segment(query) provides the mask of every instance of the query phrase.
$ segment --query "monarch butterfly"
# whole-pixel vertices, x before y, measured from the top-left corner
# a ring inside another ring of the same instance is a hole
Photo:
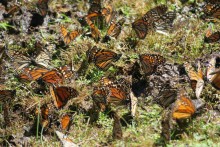
[[[45,73],[49,71],[48,69],[42,68],[33,68],[35,69],[28,68],[24,68],[23,71],[19,76],[20,79],[30,81],[37,80]]]
[[[153,25],[157,32],[162,31],[166,31],[171,29],[173,25],[172,25],[174,20],[176,17],[176,13],[174,12],[170,12],[172,11],[168,12],[163,15],[157,20],[153,23]]]
[[[100,38],[100,33],[98,29],[95,25],[91,20],[89,17],[91,15],[88,15],[85,19],[87,23],[90,27],[91,34],[95,41],[98,42]]]
[[[102,113],[104,111],[107,109],[107,105],[106,98],[108,95],[109,94],[105,87],[99,86],[101,87],[95,87],[93,88],[93,92],[91,96],[93,100],[93,101]]]
[[[64,78],[63,77],[61,73],[60,73],[56,70],[51,70],[47,72],[42,75],[39,80],[39,81],[43,80],[41,81],[51,84],[55,84],[56,85],[62,83],[63,83]]]
[[[156,71],[157,66],[162,64],[165,63],[165,58],[159,55],[155,54],[143,54],[138,57],[140,57],[140,61],[145,74],[147,75],[151,74]]]
[[[123,86],[115,85],[111,85],[113,86],[109,86],[109,89],[108,87],[109,94],[107,98],[107,103],[111,103],[115,105],[121,105],[126,104],[130,101],[129,92],[128,94],[127,90],[124,89]]]
[[[105,82],[100,84],[102,85],[101,86],[97,88],[97,87],[94,88],[92,96],[94,101],[97,103],[100,103],[106,105],[111,104],[109,103],[116,105],[121,105],[126,104],[131,101],[130,100],[129,94],[130,94],[128,86],[130,84],[126,84],[123,79],[113,82],[106,78],[102,78],[101,82]]]
[[[37,5],[37,7],[41,16],[45,17],[47,15],[48,11],[48,4],[49,0],[38,0]]]
[[[156,21],[162,17],[160,16],[163,16],[166,12],[168,10],[167,6],[163,5],[158,5],[160,6],[157,6],[151,9],[145,14],[144,13],[143,19],[144,21],[150,24],[151,23]]]
[[[135,31],[139,39],[144,39],[146,36],[148,32],[148,26],[149,24],[142,19],[140,19],[136,20],[136,21],[132,23],[132,27]]]
[[[112,37],[117,38],[121,31],[122,25],[124,24],[125,20],[124,18],[123,18],[118,21],[120,22],[115,23],[117,22],[112,22],[107,32],[107,36],[111,36]]]
[[[64,43],[67,44],[68,44],[72,41],[78,36],[80,35],[81,31],[77,30],[71,31],[73,32],[68,32],[66,28],[62,25],[60,28]]]
[[[156,97],[155,102],[156,102],[163,107],[166,108],[175,101],[177,96],[177,92],[176,89],[174,89],[170,87],[168,89],[167,87],[162,89],[161,89],[159,93]]]
[[[132,22],[132,27],[135,31],[139,39],[144,39],[146,36],[148,31],[156,29],[157,30],[161,30],[165,31],[171,28],[172,26],[172,24],[176,16],[175,12],[166,12],[168,8],[164,5],[159,5],[161,6],[158,6],[149,10],[142,18],[137,20],[133,23]]]
[[[220,71],[216,69],[216,57],[214,57],[209,61],[209,65],[207,69],[207,78],[211,83],[213,87],[219,90],[220,90]]]
[[[196,92],[196,97],[199,98],[201,93],[204,86],[203,74],[200,63],[198,63],[198,69],[196,73],[193,68],[189,63],[185,63],[184,65],[189,77],[191,81],[191,85],[192,89]]]
[[[31,65],[38,66],[46,68],[51,68],[50,63],[51,59],[51,55],[50,55],[49,51],[45,50],[40,51],[37,55],[30,56],[32,55],[24,55],[18,52],[13,52],[9,53],[9,55],[11,58],[16,68],[20,70],[21,69],[23,68]]]
[[[44,128],[48,126],[49,124],[49,108],[46,104],[40,107],[40,112],[41,120],[40,123],[41,121],[41,126]],[[39,115],[39,112],[36,108],[35,115]]]
[[[13,98],[14,98],[14,97],[16,94],[16,90],[0,90],[0,101],[8,101]]]
[[[61,129],[63,130],[67,130],[69,128],[71,119],[69,115],[65,114],[67,115],[64,115],[61,119]]]
[[[178,98],[174,104],[173,110],[172,111],[172,115],[173,119],[185,119],[189,118],[195,113],[196,109],[193,103],[188,97],[181,95],[180,98]]]
[[[78,93],[74,88],[68,87],[63,86],[59,87],[50,86],[50,93],[53,99],[54,103],[55,106],[59,109],[63,107],[68,101],[70,98],[77,97],[78,95]]]
[[[203,8],[203,10],[206,15],[211,17],[220,19],[220,3],[218,2],[214,3],[207,3]]]
[[[63,79],[67,79],[71,77],[72,77],[72,76],[74,72],[72,68],[72,66],[68,65],[64,65],[64,66],[57,68],[47,71],[46,70],[46,69],[41,70],[41,69],[35,73],[33,73],[33,77],[35,74],[35,80],[38,79],[36,80],[41,81],[51,84],[56,84],[54,85],[62,83],[65,80]]]
[[[71,63],[70,64],[62,66],[58,68],[55,69],[60,72],[63,76],[66,80],[67,79],[73,76],[74,73],[74,69]]]
[[[207,33],[204,39],[204,42],[211,43],[217,42],[220,41],[220,31],[216,31],[218,32],[215,32],[211,34],[207,32]]]
[[[110,23],[115,15],[115,11],[113,9],[111,5],[109,5],[107,6],[101,10],[102,17],[103,16],[105,17],[105,21],[108,25]]]
[[[112,62],[114,62],[118,60],[120,59],[118,58],[120,58],[122,54],[118,54],[112,51],[108,50],[100,49],[95,46],[93,48],[88,50],[87,53],[88,61],[90,62],[92,61],[95,65],[95,66],[101,70],[106,70],[111,66]]]

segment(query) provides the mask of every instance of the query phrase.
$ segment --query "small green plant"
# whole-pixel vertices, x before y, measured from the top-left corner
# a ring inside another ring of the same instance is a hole
[[[14,28],[14,27],[10,25],[6,22],[1,22],[0,25],[0,29],[8,30],[6,29],[10,28]]]

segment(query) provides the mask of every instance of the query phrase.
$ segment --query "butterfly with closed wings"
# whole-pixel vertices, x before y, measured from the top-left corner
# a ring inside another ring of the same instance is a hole
[[[185,63],[184,66],[187,72],[190,79],[192,89],[194,90],[192,91],[195,91],[197,99],[198,98],[199,98],[204,86],[203,73],[201,68],[200,61],[198,64],[198,68],[196,73],[192,66],[188,63]]]
[[[111,39],[109,38],[112,37],[113,37],[117,39],[117,38],[121,32],[122,27],[123,23],[124,25],[125,19],[123,18],[118,21],[119,22],[112,21],[111,24],[108,29],[107,32],[106,36],[103,38],[102,42],[106,42]]]
[[[40,120],[41,118],[40,123],[43,128],[44,128],[48,126],[50,122],[49,115],[49,108],[47,104],[44,105],[40,107],[40,112],[37,108],[35,111],[36,118],[39,114],[40,116]]]
[[[67,114],[65,114],[61,119],[60,123],[62,131],[63,130],[68,130],[70,126],[71,122],[71,119],[69,115]]]
[[[219,90],[220,90],[220,69],[218,68],[216,68],[217,60],[217,58],[219,58],[220,60],[220,57],[213,57],[212,57],[209,62],[209,66],[208,64],[206,75],[208,80],[212,85],[213,87]]]

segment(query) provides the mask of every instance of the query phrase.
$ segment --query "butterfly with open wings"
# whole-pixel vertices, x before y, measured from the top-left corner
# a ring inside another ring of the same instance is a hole
[[[191,118],[194,113],[196,112],[196,108],[194,104],[191,99],[184,95],[185,94],[180,93],[179,97],[178,98],[174,104],[172,111],[172,118],[175,119],[179,120],[180,119],[186,119]]]
[[[155,54],[143,54],[139,56],[140,58],[140,62],[142,66],[142,68],[145,74],[148,75],[149,75],[155,72],[157,68],[157,66],[164,64],[166,60],[165,59],[163,56]]]
[[[142,18],[138,19],[134,22],[132,23],[132,27],[136,33],[138,38],[140,39],[144,39],[146,36],[149,30],[164,31],[170,30],[172,27],[173,22],[176,17],[176,13],[171,11],[167,12],[168,9],[167,6],[163,5],[160,5],[156,7],[149,10]]]
[[[75,30],[71,32],[67,32],[69,31],[62,25],[61,24],[60,31],[61,29],[61,34],[63,38],[64,43],[67,45],[72,41],[76,39],[76,37],[78,37],[81,33],[81,31],[79,30]]]
[[[129,103],[130,103],[130,90],[129,83],[126,82],[124,78],[114,81],[112,81],[107,78],[103,77],[101,80],[101,82],[100,86],[96,87],[94,87],[93,93],[92,95],[93,101],[101,106],[103,105],[106,106],[110,104],[117,106],[118,105],[125,105]],[[103,108],[105,108],[104,106]]]
[[[54,104],[58,110],[59,109],[62,108],[68,101],[70,99],[78,96],[78,93],[74,88],[70,87],[62,86],[58,87],[50,86],[50,93],[53,99],[54,103]]]
[[[121,54],[118,54],[112,51],[103,49],[100,49],[95,46],[94,47],[90,49],[87,52],[87,56],[89,64],[91,62],[92,62],[96,65],[95,66],[101,70],[107,70],[112,64],[112,62],[118,61],[121,56]]]

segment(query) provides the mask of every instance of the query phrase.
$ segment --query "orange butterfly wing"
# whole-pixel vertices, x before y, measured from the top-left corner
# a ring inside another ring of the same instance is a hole
[[[155,71],[157,66],[161,64],[165,63],[166,59],[165,61],[165,58],[159,55],[155,54],[143,54],[141,55],[140,56],[140,61],[142,65],[143,71],[144,69],[145,74],[151,74]]]
[[[132,27],[136,33],[138,38],[140,39],[144,39],[146,36],[148,32],[148,24],[147,23],[142,20],[144,19],[140,19],[136,20],[136,21],[132,23]]]
[[[107,99],[108,104],[109,103],[112,103],[118,105],[118,104],[122,104],[124,101],[129,99],[128,96],[128,95],[125,90],[119,87],[110,87],[109,90],[110,93]]]
[[[87,23],[90,27],[91,32],[92,36],[96,42],[98,42],[100,38],[101,34],[100,36],[100,33],[98,29],[92,21],[91,18],[99,15],[97,13],[93,13],[89,15],[85,18],[85,19]]]
[[[212,43],[220,41],[220,32],[218,31],[214,33],[207,37],[205,35],[205,37],[204,41],[208,43]]]
[[[114,13],[112,6],[108,5],[107,7],[102,9],[101,12],[103,17],[104,15],[105,19],[105,21],[108,25],[110,23],[115,15],[115,11]]]
[[[50,71],[49,71],[43,74],[44,75],[40,78],[45,82],[51,84],[58,84],[63,82],[63,76],[56,70],[52,70]]]
[[[43,105],[40,109],[41,122],[41,126],[44,127],[48,126],[49,122],[49,109],[47,105]],[[36,109],[35,114],[38,115],[39,113],[38,109],[37,111]]]
[[[70,124],[71,118],[70,119],[69,115],[64,115],[61,120],[61,129],[63,130],[67,130]]]
[[[101,111],[104,111],[106,108],[106,98],[107,94],[108,94],[104,88],[99,88],[95,87],[93,90],[92,96],[91,94],[93,100],[97,106],[98,106]]]
[[[119,35],[121,31],[121,30],[123,23],[124,25],[125,19],[121,19],[118,23],[113,22],[113,24],[112,22],[107,32],[107,35],[113,37],[117,38]]]
[[[185,119],[189,118],[195,113],[196,109],[193,103],[189,98],[182,96],[181,98],[177,99],[176,103],[175,101],[174,109],[172,115],[174,119]]]
[[[52,97],[54,101],[55,106],[59,109],[63,107],[68,101],[70,98],[75,97],[78,95],[78,92],[74,89],[70,87],[66,87],[62,86],[60,87],[56,87],[50,86],[50,92]]]
[[[93,62],[95,63],[96,67],[97,67],[102,70],[107,70],[111,65],[111,63],[116,61],[119,60],[120,56],[121,58],[121,54],[116,54],[115,52],[107,50],[100,50],[102,51],[97,52],[94,57]]]
[[[75,30],[69,33],[65,27],[63,26],[60,27],[60,28],[64,43],[67,44],[68,44],[72,41],[78,36],[80,35],[81,31]]]
[[[42,68],[38,68],[36,69],[35,69],[31,71],[30,70],[30,75],[32,79],[32,80],[36,80],[40,78],[43,74],[49,71],[50,70]]]

